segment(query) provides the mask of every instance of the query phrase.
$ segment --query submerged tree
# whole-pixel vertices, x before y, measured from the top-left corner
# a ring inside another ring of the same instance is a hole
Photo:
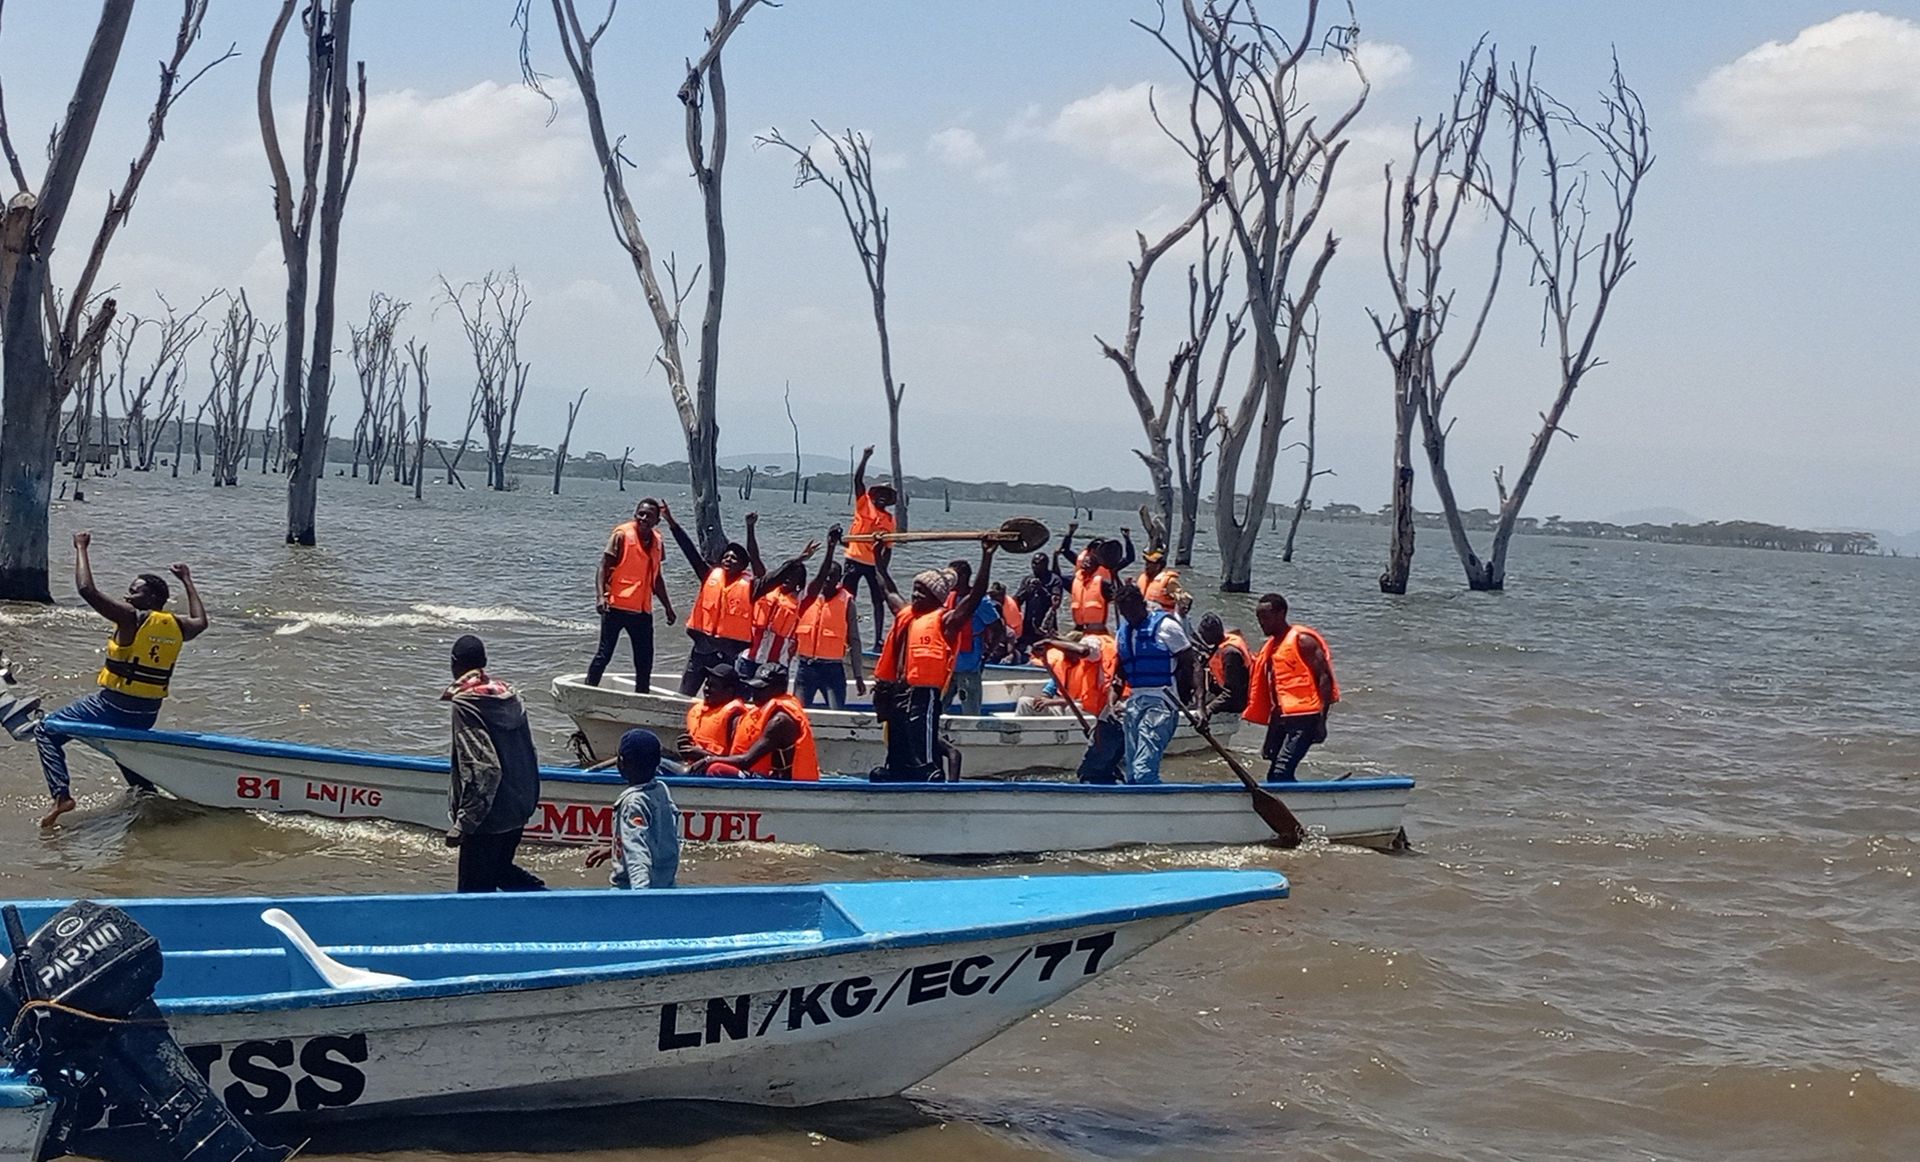
[[[717,465],[718,438],[717,399],[721,326],[728,269],[722,182],[728,142],[727,97],[721,59],[725,46],[760,0],[716,0],[717,14],[700,57],[689,61],[678,94],[684,110],[686,151],[702,196],[706,252],[706,295],[698,333],[698,354],[693,376],[688,376],[682,309],[700,273],[696,270],[683,286],[673,257],[658,265],[627,186],[619,140],[609,136],[602,107],[593,51],[614,17],[614,4],[590,33],[580,19],[575,0],[549,0],[567,67],[580,93],[600,173],[598,181],[616,239],[631,260],[660,341],[654,357],[664,374],[686,441],[696,534],[710,555],[717,557],[724,542]],[[522,30],[522,66],[527,81],[538,89],[541,78],[531,63],[532,0],[520,0],[515,17]]]
[[[404,444],[396,441],[395,412],[404,408],[406,368],[395,342],[395,330],[410,304],[377,291],[370,295],[367,322],[363,327],[348,326],[352,360],[360,388],[361,411],[355,427],[353,450],[355,476],[362,456],[366,459],[369,483],[376,483],[391,456],[397,461],[403,459]],[[404,414],[400,415],[400,426],[404,429]]]
[[[229,52],[190,75],[183,75],[184,61],[200,35],[207,0],[182,0],[172,53],[161,63],[158,95],[148,116],[146,137],[119,190],[108,193],[106,209],[77,276],[63,297],[55,291],[50,268],[125,38],[133,7],[132,0],[105,0],[62,121],[49,136],[47,167],[36,190],[29,181],[0,105],[0,145],[16,188],[0,220],[0,445],[0,600],[51,601],[48,579],[49,504],[61,408],[80,370],[99,353],[114,319],[115,301],[95,298],[94,286],[114,236],[130,215],[141,184],[155,156],[171,109],[205,71],[233,54]]]
[[[215,487],[235,485],[250,434],[249,422],[259,386],[274,373],[273,345],[278,329],[257,321],[244,290],[228,297],[227,312],[215,335],[209,366],[212,380],[205,407],[211,413]]]
[[[412,481],[415,500],[422,499],[422,489],[424,454],[427,442],[427,424],[430,407],[429,390],[428,350],[426,345],[409,339],[407,353],[414,372],[417,395],[416,414],[412,458]]]
[[[1307,399],[1304,440],[1288,446],[1302,449],[1304,461],[1301,488],[1294,505],[1282,553],[1282,562],[1292,562],[1297,534],[1304,515],[1311,507],[1311,491],[1314,481],[1322,476],[1336,475],[1335,470],[1316,468],[1317,436],[1317,398],[1322,386],[1318,374],[1317,354],[1319,338],[1319,317],[1317,307],[1313,313],[1303,344],[1305,355],[1304,365],[1306,377],[1304,388]]]
[[[881,379],[888,412],[891,473],[897,500],[895,509],[898,531],[908,531],[910,499],[902,466],[898,418],[906,384],[894,380],[890,334],[886,313],[886,283],[890,236],[889,212],[878,200],[874,184],[871,143],[867,136],[849,129],[838,135],[828,134],[817,120],[812,126],[835,154],[836,172],[830,175],[813,157],[811,149],[796,146],[774,129],[759,140],[785,148],[797,156],[795,188],[817,183],[829,191],[840,206],[868,286],[878,338]],[[800,470],[796,466],[796,497]]]
[[[531,302],[515,270],[502,274],[490,271],[480,280],[454,288],[443,276],[440,281],[448,301],[456,308],[473,355],[476,378],[471,402],[467,437],[462,439],[462,452],[476,421],[487,442],[490,488],[500,492],[508,489],[506,466],[512,450],[518,414],[531,366],[519,358],[519,333]]]
[[[568,406],[567,420],[563,437],[554,452],[554,477],[552,491],[553,495],[560,495],[561,479],[567,459],[571,437],[579,412],[583,405],[588,389],[583,387],[577,399]]]
[[[353,0],[309,0],[301,16],[307,82],[301,132],[301,182],[298,197],[280,143],[272,97],[273,74],[283,39],[300,0],[283,0],[261,57],[256,94],[256,109],[273,189],[273,206],[286,276],[282,421],[288,469],[286,544],[315,545],[317,492],[327,453],[339,245],[342,216],[357,164],[366,108],[365,62],[357,63],[357,103],[348,81]],[[318,268],[313,271],[315,212],[318,216]]]

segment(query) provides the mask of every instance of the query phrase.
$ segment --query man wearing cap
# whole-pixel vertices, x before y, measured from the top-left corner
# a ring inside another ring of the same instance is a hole
[[[538,806],[540,783],[538,760],[524,705],[512,686],[488,674],[485,645],[475,635],[463,635],[452,644],[451,665],[454,682],[440,695],[452,708],[451,788],[446,846],[459,849],[457,892],[528,891],[545,889],[541,879],[513,863],[524,828]]]
[[[1014,643],[1015,656],[1023,656],[1040,641],[1058,632],[1058,611],[1068,591],[1070,579],[1058,571],[1051,555],[1045,552],[1035,552],[1031,558],[1029,575],[1023,578],[1011,596],[1021,611],[1021,630]]]
[[[666,785],[659,781],[661,750],[659,738],[650,731],[636,728],[626,731],[620,742],[617,767],[627,785],[615,801],[612,845],[588,854],[587,867],[595,867],[612,859],[611,886],[623,889],[674,888],[680,856],[680,816]]]
[[[689,774],[746,775],[793,781],[817,781],[820,775],[817,747],[806,711],[788,689],[788,672],[783,665],[762,666],[744,685],[753,697],[753,705],[742,715],[729,753],[705,752],[689,760]]]
[[[739,672],[733,663],[719,662],[709,666],[705,673],[702,695],[689,706],[685,718],[685,731],[678,741],[677,750],[683,761],[690,762],[705,755],[731,753],[740,720],[749,708],[743,693]]]
[[[939,718],[961,638],[989,587],[995,541],[982,537],[982,559],[968,589],[956,602],[947,601],[953,587],[952,578],[941,570],[927,570],[914,577],[910,598],[901,597],[882,556],[880,573],[894,619],[874,667],[876,711],[886,728],[887,749],[886,762],[869,773],[872,781],[930,781],[939,776]]]
[[[1135,582],[1149,605],[1170,612],[1175,611],[1183,591],[1178,572],[1166,567],[1166,553],[1162,547],[1156,546],[1147,550],[1141,557],[1142,569]]]
[[[884,481],[868,487],[865,473],[875,447],[867,445],[854,471],[855,509],[850,530],[851,535],[860,536],[896,531],[897,521],[891,510],[897,499],[896,487]],[[857,600],[862,579],[869,586],[874,618],[874,640],[878,640],[885,622],[886,601],[877,563],[879,546],[872,541],[856,540],[847,542],[844,586]]]

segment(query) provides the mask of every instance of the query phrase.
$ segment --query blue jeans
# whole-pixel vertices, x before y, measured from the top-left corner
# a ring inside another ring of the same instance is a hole
[[[815,695],[819,695],[825,707],[830,710],[844,710],[846,699],[847,681],[844,664],[837,660],[803,657],[798,659],[796,672],[797,684],[796,693],[803,706],[812,707],[815,703]]]
[[[161,705],[161,700],[140,698],[101,689],[47,716],[39,727],[36,742],[48,791],[55,802],[70,797],[70,779],[64,748],[71,736],[61,731],[63,726],[74,724],[102,724],[133,729],[151,729],[155,724]],[[131,784],[138,786],[146,782],[122,767],[123,774]]]
[[[1160,767],[1163,756],[1174,735],[1178,720],[1178,710],[1168,699],[1155,695],[1136,695],[1128,699],[1121,716],[1125,738],[1124,777],[1129,784],[1156,784],[1160,782]]]

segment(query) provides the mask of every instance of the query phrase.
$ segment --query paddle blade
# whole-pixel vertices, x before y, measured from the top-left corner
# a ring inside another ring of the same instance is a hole
[[[1289,808],[1273,794],[1256,785],[1250,789],[1254,811],[1273,831],[1280,846],[1289,849],[1299,847],[1307,838],[1306,830]]]
[[[1101,563],[1111,570],[1118,570],[1124,557],[1125,549],[1123,542],[1116,540],[1107,540],[1101,543],[1099,551]]]
[[[1002,542],[1003,548],[1016,553],[1031,553],[1044,547],[1050,541],[1050,533],[1047,527],[1036,519],[1025,517],[1016,517],[1003,522],[1000,531],[1007,536]]]

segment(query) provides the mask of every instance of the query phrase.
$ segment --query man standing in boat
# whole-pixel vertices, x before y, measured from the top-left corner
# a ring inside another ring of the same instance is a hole
[[[454,642],[450,656],[454,682],[441,695],[452,707],[451,785],[446,846],[459,849],[457,888],[459,892],[527,891],[544,889],[544,881],[513,863],[524,828],[538,806],[540,790],[539,764],[524,705],[512,686],[488,674],[485,645],[475,635],[464,635]]]
[[[661,514],[661,502],[648,496],[637,503],[631,520],[616,526],[601,557],[596,575],[596,605],[600,618],[600,641],[586,673],[586,684],[597,687],[623,632],[629,637],[634,662],[636,693],[646,693],[651,684],[654,654],[653,601],[659,599],[669,626],[677,619],[661,570],[665,544],[657,529]]]
[[[1125,780],[1131,784],[1159,784],[1161,761],[1179,722],[1179,705],[1192,701],[1194,648],[1176,618],[1168,611],[1149,607],[1146,597],[1136,585],[1121,585],[1114,601],[1121,618],[1115,641],[1118,667],[1115,694],[1123,681],[1128,691],[1121,715],[1125,750],[1123,765]]]
[[[891,510],[898,497],[893,485],[885,482],[867,486],[865,472],[875,447],[867,445],[854,471],[855,507],[850,532],[855,535],[895,532],[898,523]],[[874,615],[874,639],[878,641],[885,623],[886,601],[878,568],[877,544],[871,541],[849,541],[846,553],[845,584],[857,604],[860,584],[864,580],[869,587]]]
[[[164,579],[153,573],[141,573],[130,582],[125,599],[111,598],[96,587],[90,564],[90,532],[74,533],[76,587],[82,599],[115,627],[106,645],[106,659],[97,676],[98,690],[45,718],[37,730],[37,747],[53,808],[40,821],[41,827],[52,827],[61,815],[75,808],[64,748],[70,737],[63,729],[66,725],[92,723],[142,730],[154,727],[182,646],[206,631],[209,621],[187,564],[177,563],[169,568],[182,585],[188,602],[185,617],[165,611],[170,589]],[[122,767],[123,776],[139,788],[146,782]]]
[[[1022,580],[1011,597],[1021,610],[1021,630],[1014,643],[1015,656],[1025,656],[1039,641],[1058,634],[1057,616],[1070,584],[1070,579],[1058,572],[1051,555],[1043,551],[1032,554],[1030,574]]]
[[[968,627],[989,586],[995,541],[983,537],[981,564],[967,592],[956,603],[947,601],[953,582],[940,570],[925,570],[913,580],[910,599],[900,596],[888,570],[880,571],[894,620],[874,666],[876,708],[886,728],[887,750],[885,763],[869,773],[876,782],[932,781],[940,771],[939,721],[961,634]],[[884,697],[879,685],[884,681],[890,688]]]
[[[797,668],[795,672],[797,694],[803,706],[813,706],[816,696],[831,710],[845,709],[848,667],[853,673],[857,691],[863,695],[867,690],[862,669],[862,648],[852,594],[844,585],[842,566],[836,558],[844,532],[837,524],[829,530],[826,556],[801,604],[796,636]]]
[[[1316,630],[1288,622],[1289,606],[1284,596],[1270,592],[1259,599],[1255,612],[1267,640],[1252,662],[1244,720],[1267,728],[1261,754],[1270,763],[1266,778],[1268,782],[1291,782],[1309,747],[1325,741],[1327,712],[1340,696],[1326,641]]]
[[[997,604],[984,598],[977,603],[972,617],[957,639],[950,688],[952,700],[957,700],[959,715],[976,716],[982,714],[983,696],[982,686],[988,633],[1001,621]],[[947,602],[954,605],[971,587],[971,563],[960,558],[949,562],[947,571],[953,578]],[[952,708],[951,702],[942,711]]]
[[[751,643],[755,580],[766,572],[753,548],[758,513],[746,513],[748,545],[727,542],[717,563],[710,564],[672,514],[670,506],[662,504],[660,512],[701,586],[685,626],[692,645],[679,685],[680,694],[690,696],[699,688],[705,672],[716,662],[733,663]]]

